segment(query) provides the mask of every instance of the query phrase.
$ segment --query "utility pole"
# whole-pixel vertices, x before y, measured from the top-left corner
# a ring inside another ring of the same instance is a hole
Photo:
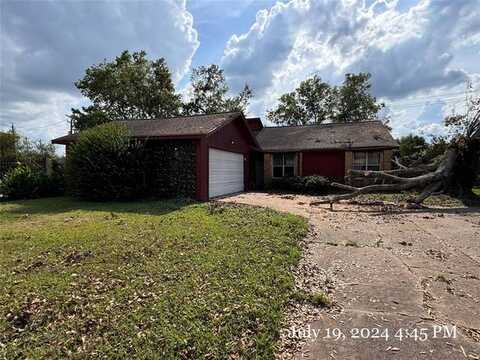
[[[12,137],[13,145],[12,143],[14,158],[15,163],[17,160],[17,138],[14,125],[13,122],[11,126]]]

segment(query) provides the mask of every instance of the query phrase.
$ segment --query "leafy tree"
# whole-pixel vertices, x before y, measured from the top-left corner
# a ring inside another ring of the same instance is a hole
[[[386,106],[382,103],[378,103],[375,97],[370,94],[371,88],[371,74],[367,73],[360,73],[358,74],[346,74],[345,79],[342,86],[335,88],[334,95],[337,101],[337,114],[333,114],[333,118],[335,122],[356,122],[360,121],[373,120],[378,118],[378,112]]]
[[[331,118],[334,102],[333,91],[329,84],[322,81],[320,77],[314,75],[313,77],[301,82],[299,86],[295,91],[285,94],[280,97],[280,102],[276,109],[271,111],[267,115],[268,119],[275,123],[283,125],[305,125],[311,123],[321,123]]]
[[[425,161],[429,161],[443,155],[447,151],[449,144],[449,142],[445,136],[433,136],[425,152]]]
[[[0,132],[0,162],[7,163],[8,167],[13,167],[19,164],[26,165],[34,169],[44,169],[46,158],[57,161],[58,159],[55,153],[55,148],[53,144],[43,142],[42,140],[33,141],[13,131],[8,132]],[[1,169],[1,172],[9,169]]]
[[[183,105],[183,112],[185,115],[202,114],[207,114],[231,111],[245,111],[253,95],[251,90],[246,84],[242,91],[237,96],[229,97],[228,95],[229,89],[223,71],[218,65],[213,64],[207,67],[203,66],[193,69],[191,77],[192,95],[190,100]]]
[[[82,107],[82,109],[71,109],[72,113],[69,116],[72,122],[72,126],[76,131],[80,131],[111,121],[107,113],[94,106],[89,106],[87,107]]]
[[[282,95],[279,99],[279,103],[276,108],[268,112],[267,116],[270,121],[280,125],[295,125],[318,124],[326,121],[341,122],[347,122],[371,120],[378,119],[380,110],[384,107],[384,104],[378,104],[376,98],[370,94],[371,88],[370,80],[371,75],[367,73],[360,73],[358,74],[346,74],[344,82],[341,86],[332,86],[324,82],[316,75],[300,83],[299,87],[292,92]]]
[[[72,109],[72,116],[79,130],[104,122],[105,118],[112,120],[121,119],[137,119],[142,118],[147,119],[177,115],[181,106],[180,95],[176,94],[171,75],[164,58],[152,61],[147,59],[144,51],[132,53],[125,51],[112,62],[103,62],[88,68],[83,78],[75,83],[76,87],[92,102],[93,106],[80,110]]]
[[[407,163],[413,160],[421,158],[428,147],[428,144],[425,139],[421,136],[411,134],[400,138],[399,143],[399,148],[400,156],[401,160]]]
[[[16,149],[18,141],[18,136],[13,130],[6,132],[0,132],[0,161],[10,162],[16,160]]]

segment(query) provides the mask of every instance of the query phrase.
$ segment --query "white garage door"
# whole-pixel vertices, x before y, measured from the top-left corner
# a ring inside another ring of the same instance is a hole
[[[244,191],[244,159],[242,154],[235,153],[213,149],[209,149],[209,198]]]

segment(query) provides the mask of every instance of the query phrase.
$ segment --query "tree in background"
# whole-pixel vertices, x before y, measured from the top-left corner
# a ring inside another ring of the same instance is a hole
[[[279,104],[275,110],[270,111],[267,115],[268,119],[276,124],[285,125],[305,125],[311,123],[321,123],[331,118],[334,110],[334,94],[330,85],[322,81],[319,76],[315,75],[313,77],[301,82],[299,86],[295,91],[282,95],[279,100]]]
[[[428,144],[424,137],[416,135],[410,134],[410,135],[399,138],[399,148],[400,162],[405,165],[409,165],[415,161],[421,159],[425,152],[428,147]]]
[[[105,62],[89,67],[86,71],[84,77],[75,83],[76,87],[94,104],[88,108],[78,109],[72,109],[72,113],[75,129],[80,130],[102,123],[107,119],[111,120],[148,119],[173,116],[179,114],[181,103],[180,95],[175,93],[175,87],[164,57],[153,61],[147,59],[144,51],[130,53],[129,51],[125,51],[112,62]]]
[[[71,109],[72,113],[69,117],[71,121],[73,129],[77,131],[81,131],[99,125],[106,123],[110,121],[110,119],[107,113],[94,106],[90,106],[86,107],[82,107],[82,109]]]
[[[201,66],[192,70],[191,81],[192,92],[191,97],[183,106],[183,113],[186,115],[203,114],[207,114],[232,111],[245,111],[253,95],[251,90],[246,84],[242,91],[237,96],[228,96],[229,90],[223,71],[218,65],[213,64],[209,66]]]
[[[424,137],[416,135],[410,134],[399,139],[399,158],[397,164],[399,166],[414,166],[419,164],[431,162],[440,156],[444,154],[448,147],[449,142],[446,136],[432,136],[429,142]]]
[[[360,73],[358,74],[346,74],[342,86],[334,88],[334,97],[336,100],[336,114],[332,114],[334,122],[354,122],[372,120],[378,119],[379,112],[386,106],[382,103],[378,103],[375,97],[370,94],[371,90],[371,74],[367,73]]]
[[[41,140],[32,141],[26,137],[19,136],[17,144],[17,161],[22,164],[28,166],[32,168],[44,169],[46,159],[59,160],[55,152],[55,146],[50,143],[46,143]]]
[[[25,165],[34,169],[40,169],[44,170],[46,159],[54,160],[58,160],[55,151],[54,145],[40,141],[42,140],[33,141],[19,134],[13,130],[8,132],[0,132],[0,175],[4,173],[11,168],[20,165]]]
[[[267,118],[274,123],[280,125],[296,125],[319,124],[327,121],[338,122],[353,122],[379,119],[379,113],[384,107],[384,103],[378,103],[375,97],[370,94],[371,88],[370,80],[371,75],[367,73],[346,74],[342,86],[331,86],[316,75],[300,83],[299,87],[292,92],[282,95],[276,108],[267,113]]]
[[[18,136],[13,130],[6,132],[0,132],[0,161],[4,162],[11,161],[16,161],[16,148],[18,140]]]
[[[10,131],[4,132],[0,132],[0,179],[7,172],[12,168],[16,166],[17,162],[17,145],[19,138],[13,129]]]
[[[424,161],[431,161],[443,155],[447,151],[449,144],[447,137],[443,136],[432,136],[424,155]]]
[[[53,144],[45,143],[39,140],[33,141],[18,134],[13,130],[7,133],[0,133],[0,194],[9,199],[22,199],[49,196],[55,196],[63,194],[64,189],[63,168],[63,161],[55,155],[55,149]]]

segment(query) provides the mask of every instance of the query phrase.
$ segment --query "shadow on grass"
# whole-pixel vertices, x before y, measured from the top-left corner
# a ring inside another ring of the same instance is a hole
[[[35,214],[56,214],[79,210],[90,211],[97,211],[119,213],[134,213],[148,215],[160,215],[179,210],[189,205],[195,204],[195,201],[188,199],[171,199],[155,200],[149,199],[133,201],[124,201],[98,202],[84,201],[69,197],[54,197],[49,198],[0,202],[0,213],[6,213],[14,215]]]

